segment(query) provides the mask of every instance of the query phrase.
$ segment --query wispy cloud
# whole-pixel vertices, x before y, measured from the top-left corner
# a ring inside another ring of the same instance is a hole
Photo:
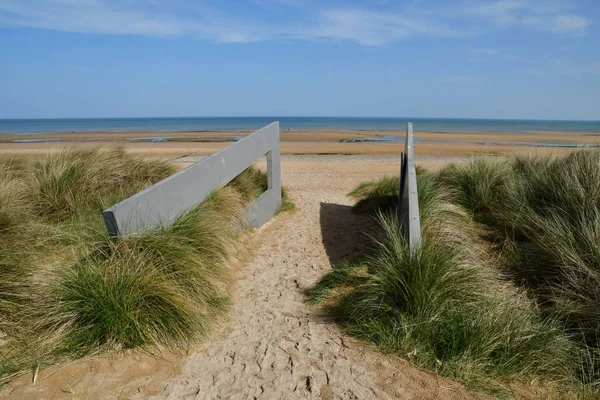
[[[554,59],[556,60],[542,61],[537,61],[534,66],[520,70],[521,73],[534,76],[546,77],[550,76],[574,74],[581,75],[593,74],[592,75],[600,74],[600,61],[584,62],[574,62],[573,60],[561,59]]]
[[[72,32],[104,34],[122,34],[167,37],[193,36],[217,42],[240,43],[267,40],[328,40],[347,41],[369,46],[377,46],[412,37],[443,37],[456,38],[483,33],[488,29],[518,28],[550,32],[556,34],[585,35],[591,20],[575,13],[567,0],[494,0],[483,2],[470,0],[448,3],[438,9],[432,9],[430,3],[415,1],[398,6],[395,2],[378,2],[349,6],[331,6],[332,2],[318,2],[314,0],[241,0],[235,7],[216,0],[189,3],[139,0],[118,1],[112,0],[31,0],[27,2],[14,0],[0,0],[0,25],[28,27]],[[285,21],[267,12],[253,12],[252,7],[261,10],[265,8],[289,8]],[[481,56],[495,54],[493,49],[473,49],[473,53]]]
[[[129,9],[120,4],[91,0],[74,1],[68,0],[35,0],[26,5],[9,0],[0,0],[0,24],[85,33],[126,34],[156,36],[172,36],[193,35],[221,42],[245,42],[280,39],[315,40],[346,40],[365,45],[380,45],[412,36],[462,36],[461,32],[439,23],[396,13],[387,13],[361,9],[333,8],[315,11],[313,17],[284,24],[232,15],[216,8],[205,7],[193,18],[161,12],[153,12],[149,10],[140,11],[141,7]],[[263,5],[301,6],[299,0],[252,0]]]
[[[498,50],[493,48],[471,48],[469,49],[470,53],[478,55],[494,55],[498,53]]]
[[[591,21],[584,16],[573,14],[572,8],[573,2],[557,0],[496,0],[498,1],[473,3],[464,7],[464,12],[469,15],[486,19],[500,27],[512,27],[516,26],[530,29],[581,36],[586,34]]]
[[[265,39],[260,29],[233,17],[210,9],[203,9],[200,17],[189,18],[163,11],[141,10],[137,7],[127,8],[122,5],[95,0],[34,0],[27,4],[10,0],[0,0],[0,24],[81,33],[116,34],[167,37],[190,35],[221,42],[247,42]]]
[[[564,74],[600,74],[600,62],[575,62],[571,60],[567,60],[557,59],[559,60],[554,60],[550,63],[555,67],[553,69],[558,72]]]
[[[523,19],[523,24],[529,27],[537,30],[561,33],[569,33],[578,36],[584,36],[587,32],[587,28],[590,24],[590,21],[586,18],[574,15],[557,15],[553,16],[534,16]]]
[[[349,40],[365,45],[380,45],[405,38],[417,36],[428,36],[457,37],[464,36],[465,33],[443,24],[436,24],[425,19],[401,14],[378,12],[356,9],[334,9],[321,12],[315,25],[308,28],[299,28],[295,34],[297,38]]]

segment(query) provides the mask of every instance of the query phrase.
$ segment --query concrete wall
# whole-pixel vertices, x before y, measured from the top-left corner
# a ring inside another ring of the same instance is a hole
[[[420,217],[418,199],[417,184],[416,167],[414,149],[413,128],[412,123],[408,123],[405,144],[405,150],[402,155],[400,177],[400,189],[399,196],[398,217],[402,232],[409,244],[411,251],[420,249],[422,240],[421,235]]]
[[[161,226],[170,226],[177,218],[194,209],[213,191],[225,185],[260,158],[267,154],[268,178],[268,190],[249,206],[246,213],[251,226],[259,227],[269,220],[281,206],[280,141],[280,133],[279,122],[274,122],[220,151],[180,171],[131,197],[103,211],[104,219],[109,233],[113,237],[138,233]]]

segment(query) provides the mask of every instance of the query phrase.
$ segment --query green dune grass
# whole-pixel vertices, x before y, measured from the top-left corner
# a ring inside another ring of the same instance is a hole
[[[383,350],[403,356],[428,369],[461,380],[470,387],[502,397],[510,395],[510,385],[515,382],[540,381],[555,388],[556,397],[596,396],[599,370],[598,358],[600,323],[600,151],[577,151],[565,157],[518,157],[499,160],[475,160],[465,164],[450,165],[437,173],[419,171],[418,186],[423,239],[423,250],[411,254],[394,217],[400,180],[392,176],[364,183],[349,194],[356,200],[355,212],[376,214],[380,226],[379,233],[373,236],[373,250],[361,259],[342,264],[323,277],[309,293],[309,300],[323,302],[326,310],[352,334],[374,342]]]
[[[0,331],[5,335],[6,343],[0,347],[0,383],[17,374],[64,360],[107,351],[144,346],[185,348],[201,339],[228,309],[228,262],[241,251],[239,238],[245,226],[245,208],[267,188],[267,175],[251,166],[227,186],[213,192],[202,204],[167,228],[158,228],[141,235],[125,237],[115,241],[109,239],[101,214],[102,210],[175,172],[175,168],[167,162],[137,159],[129,156],[120,147],[107,151],[92,149],[67,150],[33,161],[14,158],[0,160]],[[285,194],[286,209],[293,209],[293,204]]]

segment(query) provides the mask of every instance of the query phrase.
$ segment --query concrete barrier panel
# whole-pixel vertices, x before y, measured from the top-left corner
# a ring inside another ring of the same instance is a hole
[[[280,142],[279,122],[274,122],[212,155],[203,159],[123,201],[103,211],[104,219],[109,233],[113,237],[138,233],[161,226],[171,226],[178,217],[194,209],[201,203],[215,190],[227,184],[257,160],[265,155],[267,156],[268,178],[268,189],[245,212],[252,227],[260,227],[274,215],[281,205]]]
[[[400,177],[400,185],[398,209],[398,217],[402,233],[407,240],[411,251],[420,250],[422,239],[421,235],[420,216],[418,198],[416,167],[414,149],[413,128],[412,123],[408,123],[405,144],[405,150],[402,155]]]

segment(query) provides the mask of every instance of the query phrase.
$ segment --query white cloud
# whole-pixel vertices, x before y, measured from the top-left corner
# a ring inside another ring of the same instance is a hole
[[[32,1],[27,5],[9,0],[0,0],[0,24],[81,33],[116,34],[123,34],[164,37],[189,35],[193,35],[219,42],[248,42],[262,39],[258,29],[254,28],[251,24],[243,23],[225,15],[209,13],[199,20],[161,13],[155,13],[124,8],[121,4],[117,5],[105,3],[99,0],[66,0]]]
[[[585,35],[591,22],[588,18],[571,13],[572,2],[564,0],[496,0],[485,4],[479,3],[470,3],[463,9],[465,14],[486,19],[500,27],[511,27],[516,26],[530,29],[581,36]]]
[[[318,11],[312,21],[308,20],[279,25],[268,21],[247,20],[247,18],[235,17],[207,8],[203,9],[200,17],[191,18],[151,12],[128,9],[121,4],[111,4],[101,1],[87,0],[82,2],[70,0],[36,0],[27,5],[9,0],[0,0],[0,24],[85,33],[126,34],[156,36],[171,36],[194,35],[219,42],[246,42],[275,39],[320,40],[348,40],[364,45],[380,45],[411,36],[460,36],[462,33],[440,24],[397,13],[386,13],[357,9],[330,9]],[[291,2],[297,5],[293,0],[259,0],[284,4]]]
[[[320,14],[317,24],[307,30],[301,29],[296,35],[311,39],[315,38],[326,39],[349,40],[365,45],[380,45],[408,37],[419,36],[431,36],[454,37],[464,36],[463,32],[451,28],[442,24],[435,24],[429,21],[401,14],[376,12],[357,9],[335,9],[325,11]]]
[[[554,59],[556,60],[537,61],[535,66],[518,71],[520,72],[529,75],[544,77],[553,76],[564,74],[572,74],[581,75],[594,74],[592,75],[600,74],[600,61],[592,62],[575,62],[570,59]]]
[[[490,3],[484,4],[481,2],[471,8],[466,9],[467,13],[478,15],[487,18],[500,25],[511,25],[518,21],[517,14],[524,6],[524,2],[519,0],[507,1],[501,0],[503,1],[495,1]]]
[[[498,53],[498,50],[493,48],[472,48],[468,50],[473,54],[482,55],[494,55]]]
[[[581,36],[585,35],[590,22],[587,18],[574,15],[558,15],[545,17],[540,16],[534,17],[530,17],[523,19],[523,24],[537,30],[548,31],[560,33],[569,33],[577,36]]]
[[[399,7],[393,2],[381,2],[368,8],[328,7],[324,3],[307,0],[248,0],[238,4],[245,6],[226,9],[217,1],[183,3],[177,2],[178,8],[167,2],[134,0],[122,1],[100,0],[0,0],[0,25],[19,26],[72,32],[106,34],[123,34],[166,37],[193,36],[222,43],[241,43],[265,40],[289,39],[300,40],[332,40],[347,41],[369,46],[377,46],[412,37],[445,37],[454,38],[482,33],[496,26],[502,28],[517,27],[560,34],[585,35],[590,20],[572,12],[565,0],[495,0],[484,3],[468,0],[431,10],[424,1],[407,2],[405,7]],[[289,7],[288,20],[283,21],[279,17],[262,10],[265,6]],[[495,49],[472,49],[473,53],[481,56],[495,54]],[[244,14],[241,8],[258,7],[261,12]]]

